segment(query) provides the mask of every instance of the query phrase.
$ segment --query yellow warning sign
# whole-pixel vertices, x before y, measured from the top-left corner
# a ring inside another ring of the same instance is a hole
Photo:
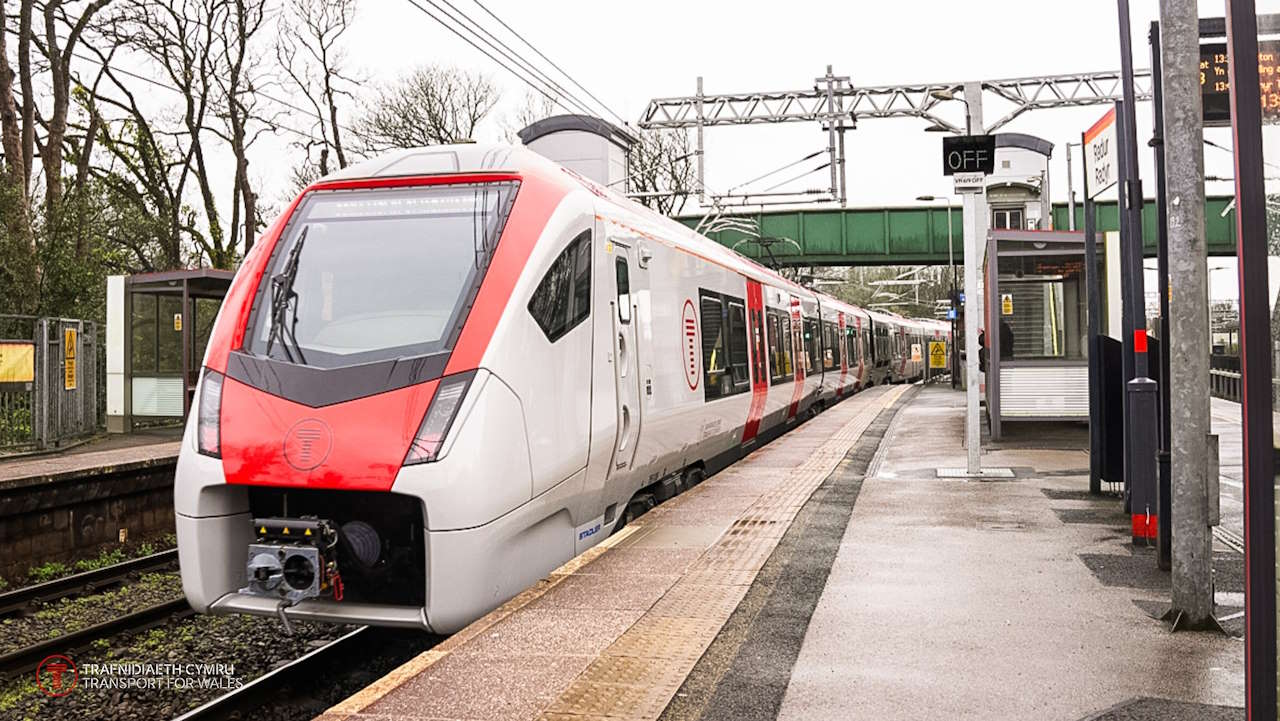
[[[2,341],[0,345],[0,384],[7,383],[32,383],[34,379],[34,343],[17,341]]]
[[[73,328],[65,328],[63,345],[64,353],[64,390],[75,390],[77,386],[77,330]]]
[[[946,341],[929,341],[929,367],[932,369],[941,369],[947,367],[946,352]]]
[[[1002,315],[1008,316],[1013,314],[1013,299],[1011,294],[1001,294],[1001,305]]]
[[[175,313],[173,316],[173,330],[176,332],[180,332],[182,328],[183,317],[181,313]]]
[[[920,344],[916,343],[911,345],[911,362],[918,362],[922,360],[922,349]]]

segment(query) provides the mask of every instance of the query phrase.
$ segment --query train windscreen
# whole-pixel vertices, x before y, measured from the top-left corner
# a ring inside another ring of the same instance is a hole
[[[450,349],[494,250],[516,190],[515,182],[492,183],[312,193],[291,220],[286,235],[275,249],[260,291],[245,350],[260,357],[319,368],[332,368],[434,354]]]

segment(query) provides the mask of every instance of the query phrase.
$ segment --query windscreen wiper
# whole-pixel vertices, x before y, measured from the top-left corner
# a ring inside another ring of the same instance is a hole
[[[298,295],[293,289],[298,267],[299,258],[309,230],[309,226],[305,226],[290,251],[281,272],[271,277],[272,295],[272,324],[265,354],[269,357],[275,341],[279,338],[287,359],[292,363],[305,364],[305,359],[295,336],[295,329],[297,321],[297,301]]]

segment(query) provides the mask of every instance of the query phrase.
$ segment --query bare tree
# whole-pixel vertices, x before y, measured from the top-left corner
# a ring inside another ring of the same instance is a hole
[[[354,17],[355,0],[287,0],[280,23],[280,31],[275,50],[279,66],[284,74],[305,100],[310,110],[310,120],[317,136],[301,144],[307,155],[306,166],[315,165],[314,169],[302,169],[304,175],[326,176],[331,170],[331,155],[338,169],[348,166],[348,157],[339,120],[339,101],[352,98],[348,87],[356,82],[345,70],[346,56],[339,44]],[[310,157],[314,150],[318,157]]]
[[[64,155],[63,143],[66,134],[72,87],[71,62],[78,43],[95,15],[113,0],[95,0],[84,7],[77,18],[68,16],[64,0],[44,0],[43,14],[45,23],[44,53],[49,64],[53,99],[52,113],[45,124],[47,129],[45,141],[40,148],[40,154],[45,173],[45,197],[48,216],[55,219],[58,204],[62,197],[63,189],[62,167]],[[34,109],[34,98],[24,86],[24,102]],[[68,27],[66,39],[60,41],[58,31],[60,26]]]
[[[10,63],[8,46],[11,23],[6,3],[0,2],[0,144],[5,154],[5,179],[12,188],[19,191],[24,216],[30,213],[26,194],[32,153],[25,149],[25,115],[27,102],[20,111],[14,92],[15,73]],[[28,31],[16,30],[19,40],[18,52],[19,66],[30,64],[22,59],[29,56],[29,44]],[[19,27],[29,27],[33,4],[33,0],[22,0],[17,14]],[[30,81],[23,79],[24,84]]]
[[[369,152],[380,152],[393,149],[452,143],[473,138],[478,125],[489,115],[497,101],[499,93],[493,82],[486,76],[451,67],[425,66],[414,70],[399,80],[381,88],[354,128],[364,149]]]
[[[38,149],[44,177],[46,214],[53,219],[63,193],[63,170],[64,148],[74,80],[71,70],[72,59],[93,18],[113,0],[94,0],[75,11],[63,0],[45,0],[40,7],[43,24],[43,37],[38,37],[34,26],[37,3],[33,0],[19,0],[17,4],[17,78],[22,101],[19,107],[14,91],[15,74],[9,60],[8,45],[10,31],[7,20],[9,12],[0,5],[0,146],[5,150],[7,179],[21,191],[21,208],[26,224],[30,223],[30,202],[34,160]],[[37,67],[33,62],[32,46],[42,55],[48,71],[47,84],[52,94],[52,105],[46,118],[39,112],[39,98],[35,92]],[[42,140],[38,138],[40,128],[44,131]],[[32,236],[29,226],[25,234]]]
[[[224,120],[225,132],[215,131],[229,145],[235,160],[235,175],[232,194],[231,238],[228,245],[233,255],[236,247],[242,213],[245,254],[249,251],[259,227],[257,200],[248,171],[249,164],[248,151],[259,135],[272,126],[261,123],[256,131],[250,127],[253,122],[262,118],[255,89],[268,81],[256,69],[260,57],[254,46],[254,36],[262,29],[265,19],[265,0],[230,0],[227,6],[227,21],[215,35],[215,47],[225,72],[215,76],[215,83],[219,91],[217,114]]]
[[[171,269],[183,266],[183,247],[188,244],[205,249],[207,242],[196,225],[194,213],[182,202],[191,176],[193,146],[186,142],[185,130],[161,128],[141,107],[136,94],[112,67],[108,57],[93,49],[100,57],[111,92],[95,92],[88,100],[91,116],[110,116],[97,135],[102,152],[98,158],[88,160],[88,172],[135,217],[152,219],[153,234],[137,234],[117,239],[120,246],[128,250],[140,267],[147,269]]]
[[[640,132],[639,141],[631,149],[630,160],[629,192],[649,208],[665,215],[671,215],[681,211],[696,188],[696,181],[694,165],[695,154],[690,147],[689,137],[686,131],[646,130]]]
[[[210,116],[216,111],[220,90],[218,83],[228,72],[222,55],[218,52],[219,34],[232,19],[234,0],[173,0],[161,3],[150,0],[124,0],[124,4],[104,28],[104,33],[119,45],[135,50],[151,60],[169,85],[181,96],[179,109],[181,136],[162,131],[185,146],[176,154],[184,159],[199,191],[201,209],[205,217],[208,232],[195,237],[202,250],[215,267],[231,267],[234,261],[234,248],[228,241],[220,216],[207,157]]]
[[[521,104],[514,111],[503,118],[502,123],[506,141],[514,144],[519,143],[518,132],[537,121],[556,115],[556,105],[550,98],[543,94],[526,91]]]

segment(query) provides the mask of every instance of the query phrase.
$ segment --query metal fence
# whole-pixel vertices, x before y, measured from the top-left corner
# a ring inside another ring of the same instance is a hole
[[[1243,387],[1241,373],[1232,371],[1210,369],[1210,384],[1211,396],[1235,402],[1241,401]],[[1272,379],[1273,410],[1280,410],[1280,406],[1277,402],[1277,398],[1280,394],[1280,379]]]
[[[102,427],[102,364],[97,325],[93,322],[74,319],[0,315],[0,347],[10,355],[6,361],[0,355],[0,453],[57,447],[70,440],[96,432]]]

